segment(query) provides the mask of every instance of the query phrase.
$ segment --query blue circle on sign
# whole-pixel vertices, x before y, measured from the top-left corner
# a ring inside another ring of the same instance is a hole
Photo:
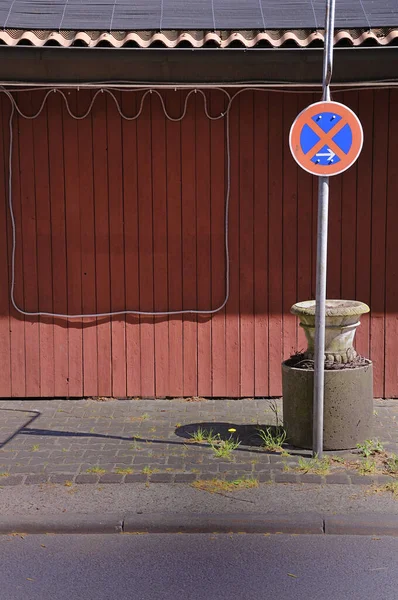
[[[329,134],[333,143],[333,148],[326,144],[315,152],[311,158],[311,162],[325,166],[340,163],[342,156],[347,155],[351,149],[353,141],[352,131],[349,125],[345,124],[343,128],[339,128],[338,125],[342,117],[332,112],[321,112],[311,118],[315,125],[317,130],[318,126],[325,134]],[[303,128],[300,137],[300,143],[302,150],[305,154],[311,153],[311,149],[315,147],[321,139],[321,136],[310,126],[306,124]],[[336,133],[333,137],[333,129],[336,128]]]

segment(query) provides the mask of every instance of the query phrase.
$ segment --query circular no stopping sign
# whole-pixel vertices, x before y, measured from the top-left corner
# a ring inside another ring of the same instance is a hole
[[[340,103],[329,101],[322,101],[309,106],[298,115],[291,127],[289,141],[291,151],[294,158],[301,168],[314,175],[321,176],[331,176],[340,174],[353,165],[361,152],[363,144],[363,129],[358,117],[351,109]]]

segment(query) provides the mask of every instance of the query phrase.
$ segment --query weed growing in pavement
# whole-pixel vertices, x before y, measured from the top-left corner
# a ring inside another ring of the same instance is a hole
[[[336,455],[334,455],[330,457],[330,461],[333,462],[341,464],[344,464],[346,459],[344,457]]]
[[[253,478],[240,478],[233,481],[227,481],[218,479],[206,480],[199,480],[192,483],[191,487],[212,493],[218,493],[235,491],[257,487],[258,487],[258,480]]]
[[[257,431],[262,441],[262,447],[267,450],[273,452],[282,451],[282,445],[286,439],[286,432],[283,427],[277,426],[276,428],[268,427],[264,430],[259,427]]]
[[[359,464],[358,471],[361,475],[371,474],[376,472],[377,468],[376,462],[373,460],[368,459],[370,458],[366,458]]]
[[[393,454],[386,460],[385,467],[386,469],[389,474],[398,475],[398,456],[394,454]]]
[[[323,475],[329,473],[330,467],[330,460],[328,456],[325,456],[321,459],[315,457],[307,460],[302,457],[299,457],[298,464],[296,470],[302,473],[309,473]]]
[[[142,473],[148,475],[152,475],[150,474],[155,473],[159,472],[159,469],[148,467],[150,466],[146,466],[142,469]]]
[[[148,420],[150,417],[151,416],[147,413],[143,413],[145,414],[141,415],[141,419],[144,420]]]
[[[208,442],[210,443],[215,440],[215,437],[211,428],[209,432],[201,427],[199,427],[189,436],[191,437],[193,442],[199,443],[204,442]]]
[[[270,403],[270,409],[273,414],[274,414],[275,418],[275,423],[277,428],[281,428],[282,426],[282,421],[279,415],[279,409],[277,404],[275,400],[272,400]]]
[[[85,472],[90,473],[99,474],[101,475],[106,473],[106,470],[101,467],[97,465],[86,470],[88,471]]]
[[[215,457],[220,458],[230,458],[232,451],[238,448],[241,442],[238,440],[234,439],[232,435],[227,439],[224,440],[220,438],[220,434],[217,434],[213,439],[209,440],[210,445],[214,453]]]
[[[68,480],[69,481],[65,481],[64,486],[67,487],[71,487],[73,486],[73,482]]]
[[[10,475],[9,472],[0,472],[0,477],[8,477]]]
[[[364,440],[366,441],[362,444],[357,444],[357,447],[361,454],[366,458],[375,454],[380,453],[383,451],[383,446],[379,440]]]
[[[387,483],[382,486],[374,487],[372,488],[370,493],[380,494],[381,493],[392,492],[393,496],[398,498],[398,481],[394,481]]]
[[[36,445],[33,445],[31,450],[33,451],[31,452],[34,452],[39,450],[39,444],[34,444]]]
[[[133,469],[128,467],[126,468],[117,468],[115,469],[115,473],[118,474],[126,475],[131,474],[133,473]]]

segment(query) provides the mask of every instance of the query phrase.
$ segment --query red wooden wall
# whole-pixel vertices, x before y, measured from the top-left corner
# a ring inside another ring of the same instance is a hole
[[[295,115],[314,99],[311,95],[245,91],[234,101],[230,114],[231,162],[230,250],[231,260],[231,297],[225,309],[212,317],[121,317],[75,320],[23,317],[9,306],[11,231],[7,207],[9,99],[1,95],[2,135],[0,146],[0,393],[1,397],[159,396],[265,396],[281,394],[280,362],[306,344],[289,309],[295,301],[313,298],[315,287],[316,180],[296,167],[287,147],[288,132]],[[40,117],[32,121],[14,117],[13,190],[18,240],[16,259],[16,300],[25,310],[74,313],[132,309],[151,310],[208,309],[221,304],[224,294],[224,201],[226,180],[225,121],[208,121],[199,94],[190,98],[186,118],[180,123],[166,120],[158,98],[150,96],[138,121],[122,121],[111,99],[102,93],[88,118],[77,122],[67,114],[60,95],[52,93]],[[398,105],[398,91],[336,93],[334,99],[345,102],[358,113],[364,126],[365,144],[359,163],[343,176],[334,178],[331,192],[328,297],[356,298],[371,304],[371,317],[364,317],[357,338],[357,349],[375,361],[375,395],[398,396],[397,358],[398,350],[398,168],[398,114],[390,108]],[[21,92],[16,96],[21,109],[30,114],[40,106],[41,92]],[[179,116],[186,92],[162,92],[169,113]],[[92,91],[72,92],[68,95],[72,109],[81,113],[88,107]],[[138,108],[140,93],[120,93],[118,97],[125,112],[132,115]],[[219,91],[207,92],[211,114],[225,109],[225,99]]]

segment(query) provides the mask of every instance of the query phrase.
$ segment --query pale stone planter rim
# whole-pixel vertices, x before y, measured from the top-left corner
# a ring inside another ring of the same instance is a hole
[[[345,371],[354,371],[364,369],[368,367],[374,363],[369,359],[365,359],[366,363],[359,366],[346,368],[346,369],[341,368],[337,369],[329,368],[331,369],[326,369],[328,373],[338,372]],[[294,366],[287,365],[290,359],[285,360],[287,361],[282,362],[282,369],[296,371],[301,373],[306,372],[311,373],[315,372],[313,368],[307,368],[305,369]]]
[[[361,315],[367,313],[371,310],[368,305],[362,302],[353,300],[347,300],[333,299],[331,300],[326,300],[326,317],[341,317]],[[291,309],[291,313],[300,316],[315,316],[316,303],[314,299],[309,301],[299,302],[293,305]]]

